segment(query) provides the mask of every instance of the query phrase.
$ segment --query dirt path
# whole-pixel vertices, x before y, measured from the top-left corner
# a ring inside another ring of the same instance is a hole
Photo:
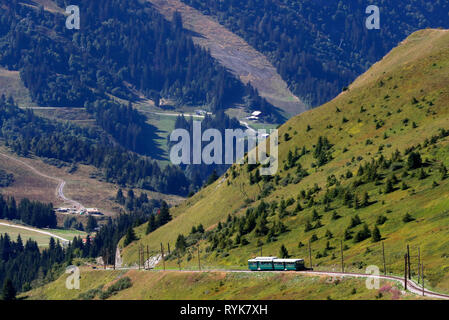
[[[34,173],[42,177],[58,182],[58,185],[55,192],[56,197],[76,208],[78,210],[84,209],[84,206],[80,203],[74,200],[70,199],[65,196],[63,191],[66,184],[66,183],[67,182],[60,178],[50,176],[39,171],[35,168],[27,163],[19,159],[15,158],[3,153],[0,153],[1,156],[8,158],[8,159],[16,162],[32,171]]]
[[[184,27],[198,35],[193,37],[194,42],[204,48],[209,50],[212,56],[222,65],[228,69],[240,79],[245,84],[249,83],[254,87],[258,89],[260,95],[265,98],[276,107],[285,111],[287,115],[292,116],[303,112],[308,108],[305,104],[289,90],[285,81],[281,78],[276,69],[268,60],[265,56],[256,50],[240,37],[228,30],[210,17],[204,15],[196,9],[186,5],[178,0],[146,0],[154,5],[155,8],[169,20],[173,18],[173,13],[177,11],[182,15]]]
[[[70,242],[70,240],[64,238],[56,235],[49,232],[44,231],[39,229],[28,227],[16,225],[0,222],[0,225],[16,228],[32,231],[38,233],[47,235],[58,239],[64,242]]]

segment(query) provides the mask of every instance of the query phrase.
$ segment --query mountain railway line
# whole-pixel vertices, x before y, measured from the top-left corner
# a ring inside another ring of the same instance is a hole
[[[223,272],[230,273],[253,273],[255,274],[260,272],[279,273],[296,273],[299,275],[322,276],[328,276],[334,278],[342,278],[346,277],[357,278],[367,278],[388,280],[397,282],[404,286],[404,278],[392,275],[377,275],[360,273],[325,271],[315,271],[311,270],[303,271],[281,271],[277,270],[269,271],[255,271],[247,270],[225,269],[190,270],[177,270],[173,269],[165,270],[158,270],[150,269],[151,272],[170,272],[193,273]],[[432,291],[424,288],[418,284],[411,280],[407,279],[407,291],[420,296],[436,299],[440,299],[449,300],[449,295]],[[141,270],[136,266],[131,267],[126,267],[114,268],[117,270]],[[106,267],[106,270],[114,270],[112,267]],[[102,270],[102,268],[98,268],[94,270]]]

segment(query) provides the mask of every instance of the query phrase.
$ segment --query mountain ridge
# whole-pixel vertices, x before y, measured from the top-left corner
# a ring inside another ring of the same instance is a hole
[[[329,254],[336,254],[337,240],[343,239],[346,227],[355,214],[359,215],[372,231],[377,226],[388,249],[389,271],[397,274],[401,269],[400,253],[410,241],[414,251],[419,244],[416,240],[421,234],[422,258],[426,260],[430,285],[447,292],[449,280],[441,269],[441,256],[445,251],[443,244],[435,246],[435,240],[444,237],[447,223],[443,210],[448,204],[447,179],[440,179],[439,168],[447,166],[448,152],[447,126],[449,122],[447,100],[449,93],[446,85],[449,81],[445,71],[448,66],[449,58],[446,48],[449,42],[449,32],[438,30],[423,30],[413,34],[398,47],[394,49],[371,70],[378,76],[365,80],[370,70],[354,82],[354,86],[330,102],[291,119],[280,128],[280,170],[273,181],[250,183],[254,173],[246,166],[233,166],[224,177],[172,210],[174,220],[145,237],[145,225],[134,229],[140,239],[126,247],[123,254],[125,263],[136,263],[138,244],[149,245],[153,253],[158,252],[161,243],[175,245],[177,235],[182,234],[189,239],[186,256],[182,257],[182,264],[195,265],[187,257],[193,254],[194,244],[199,244],[204,263],[212,267],[223,266],[245,268],[246,260],[260,250],[258,243],[262,241],[265,253],[276,255],[280,245],[285,244],[291,253],[306,257],[306,248],[298,246],[298,240],[305,244],[314,233],[320,239],[313,244],[315,265],[331,268],[339,266]],[[247,221],[257,211],[262,199],[269,205],[276,201],[277,206],[267,217],[269,230],[280,221],[288,230],[274,233],[276,241],[266,242],[265,236],[257,236],[253,230],[236,237],[239,221]],[[345,240],[345,256],[352,269],[380,259],[378,244],[364,240],[354,243],[355,235],[363,235],[363,223],[353,229],[347,229],[352,235],[353,240]],[[327,189],[333,192],[342,189],[352,193],[352,201],[362,201],[364,192],[370,197],[365,207],[349,207],[337,198],[330,202],[331,211],[323,202]],[[360,167],[370,170],[372,161],[386,161],[387,169],[379,168],[379,181],[374,183],[364,176],[357,176]],[[321,135],[330,141],[328,158],[322,166],[312,154]],[[415,151],[421,154],[423,165],[421,169],[408,169],[407,158]],[[325,225],[309,231],[303,231],[315,209]],[[412,42],[428,48],[417,57],[407,54],[399,57],[399,53],[416,50]],[[293,162],[292,168],[287,165],[290,156],[294,157],[301,147],[306,147],[306,154]],[[201,223],[206,230],[205,236],[194,236],[189,230]],[[308,172],[294,183],[299,166]],[[397,180],[392,191],[387,190],[393,174]],[[376,218],[387,216],[386,224],[377,225]],[[402,220],[407,212],[414,221],[408,224]],[[330,216],[333,211],[344,218],[333,221]],[[393,67],[389,67],[388,62],[395,57],[399,60]],[[246,238],[246,244],[234,244],[237,239]],[[332,250],[324,250],[327,240],[331,243]],[[335,235],[327,239],[326,228]],[[423,238],[431,229],[435,235]],[[214,249],[214,236],[220,248]],[[420,170],[424,172],[424,176],[418,178]],[[301,196],[301,190],[310,195]],[[319,191],[313,191],[316,183]],[[298,203],[302,209],[294,209]],[[444,219],[436,224],[435,219]]]

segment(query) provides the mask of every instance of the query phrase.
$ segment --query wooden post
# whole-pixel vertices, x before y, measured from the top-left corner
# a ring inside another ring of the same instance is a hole
[[[163,262],[163,268],[165,272],[165,261],[164,254],[163,245],[161,242],[161,254]]]
[[[138,250],[139,260],[139,264],[138,268],[140,271],[141,267],[141,247],[139,244]]]
[[[113,270],[117,269],[116,268],[116,255],[113,254],[114,259],[113,264]]]
[[[382,247],[383,261],[384,271],[384,275],[388,274],[387,273],[386,266],[385,253],[384,246],[384,242],[382,242]]]
[[[410,255],[409,245],[407,245],[407,251],[408,263],[407,261],[408,265],[408,278],[411,279],[411,270]]]
[[[408,258],[407,254],[405,254],[404,259],[404,264],[405,262],[404,269],[404,286],[406,292],[407,290],[407,264]]]
[[[198,260],[199,270],[201,271],[200,255],[200,252],[199,245],[197,246],[198,254]]]
[[[170,245],[171,244],[167,243],[168,247],[168,255],[170,255]]]
[[[311,252],[311,244],[310,239],[308,244],[309,246],[309,256],[310,268],[313,269],[312,257]]]
[[[149,251],[149,247],[147,244],[146,249],[147,253],[148,265],[148,269],[150,269],[149,262],[150,258]]]
[[[422,263],[421,265],[421,269],[422,285],[422,295],[425,296],[424,278],[424,267]]]
[[[145,270],[145,253],[142,245],[140,245],[140,249],[142,256],[142,269]]]
[[[420,254],[420,247],[418,247],[418,285],[420,282],[421,269]]]
[[[180,272],[181,270],[181,266],[179,253],[178,249],[176,249],[178,261],[178,265]]]
[[[343,248],[343,242],[342,240],[340,241],[341,247],[341,268],[343,274],[344,272],[344,263]]]

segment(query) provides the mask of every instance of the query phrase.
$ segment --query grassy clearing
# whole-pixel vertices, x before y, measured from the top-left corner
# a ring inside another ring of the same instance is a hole
[[[443,128],[449,129],[449,72],[448,32],[444,30],[423,30],[411,36],[334,100],[316,109],[308,111],[290,120],[279,129],[279,174],[280,181],[289,174],[294,175],[294,169],[283,169],[289,152],[304,147],[311,151],[320,136],[326,136],[333,145],[333,160],[320,168],[312,168],[312,163],[316,161],[310,153],[298,161],[310,174],[298,184],[276,185],[274,191],[263,199],[266,203],[297,197],[301,190],[311,188],[316,182],[322,190],[319,196],[326,192],[327,178],[332,174],[339,177],[349,171],[355,175],[359,166],[382,154],[388,159],[396,149],[403,153],[406,148],[422,143]],[[387,216],[387,222],[379,227],[386,248],[387,272],[401,275],[406,244],[410,244],[413,256],[413,273],[417,272],[417,250],[419,245],[426,270],[427,282],[430,287],[443,292],[449,292],[449,248],[446,243],[449,227],[449,179],[440,182],[436,167],[441,164],[449,166],[449,138],[444,138],[436,144],[423,147],[420,151],[423,158],[431,164],[428,168],[430,176],[425,179],[410,176],[399,178],[410,187],[387,194],[381,192],[385,185],[367,184],[357,189],[358,193],[367,192],[374,203],[368,207],[357,210],[336,204],[340,219],[335,221],[330,220],[331,212],[324,212],[324,206],[316,206],[324,226],[312,232],[304,232],[304,225],[312,213],[312,208],[306,208],[297,215],[285,218],[284,223],[290,231],[279,236],[275,242],[268,243],[252,234],[246,237],[250,244],[219,252],[207,253],[208,241],[200,242],[201,256],[204,266],[246,268],[246,259],[259,254],[258,239],[263,241],[263,253],[277,255],[281,244],[285,245],[292,256],[308,258],[306,247],[298,247],[299,242],[306,244],[314,233],[319,239],[312,244],[314,265],[317,269],[340,270],[339,245],[351,217],[357,213],[371,228],[380,214]],[[144,235],[145,225],[135,229],[140,240],[124,248],[124,262],[131,263],[138,261],[137,250],[139,244],[148,245],[153,253],[159,252],[160,242],[173,248],[178,234],[188,235],[192,227],[202,223],[209,231],[229,215],[242,215],[248,207],[255,207],[262,201],[258,197],[262,189],[256,184],[250,185],[246,166],[235,166],[238,176],[234,179],[225,176],[201,191],[172,210],[174,220],[147,236]],[[344,242],[348,247],[344,253],[347,270],[363,270],[367,265],[374,264],[382,268],[381,244],[366,240],[356,244],[351,239]],[[332,248],[327,257],[317,257],[317,253],[322,252],[328,240],[324,235],[328,229],[335,235],[329,241]],[[184,267],[195,268],[194,252],[193,248],[181,260]],[[407,212],[416,219],[408,224],[401,220]],[[177,267],[174,259],[167,264]],[[290,139],[284,140],[287,133]]]
[[[30,238],[37,242],[39,247],[48,247],[51,236],[34,231],[15,227],[11,226],[0,225],[0,234],[4,234],[6,233],[10,236],[12,240],[16,240],[19,234],[21,236],[23,243]],[[69,240],[71,240],[76,236],[80,236],[84,237],[87,233],[76,230],[58,229],[36,229],[41,230]],[[12,225],[17,225],[12,222],[7,220],[0,220],[0,222],[6,223]],[[16,226],[22,226],[21,224]]]
[[[20,77],[19,71],[10,71],[4,68],[0,68],[0,95],[4,94],[7,97],[12,96],[17,104],[21,107],[28,107],[32,106],[31,98],[28,91],[21,80]]]

